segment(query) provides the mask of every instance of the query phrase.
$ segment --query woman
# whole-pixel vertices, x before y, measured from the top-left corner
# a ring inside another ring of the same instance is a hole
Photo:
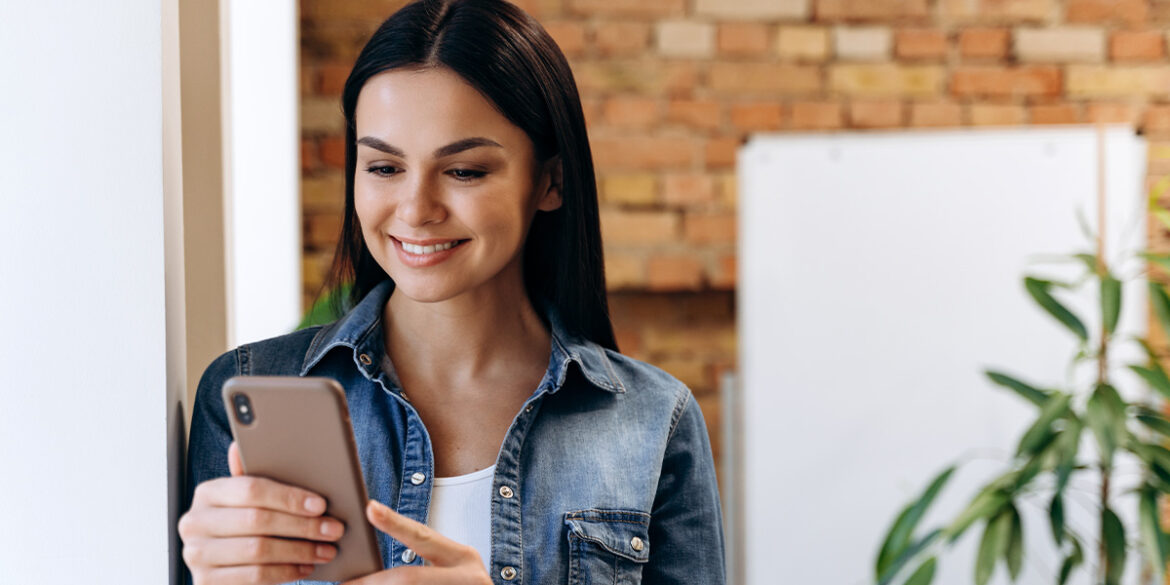
[[[297,487],[242,475],[219,393],[222,382],[234,375],[306,375],[335,377],[345,389],[371,503],[366,514],[376,528],[386,570],[360,579],[360,583],[581,583],[724,583],[720,503],[702,411],[687,387],[661,370],[618,353],[606,304],[595,182],[580,100],[566,60],[546,32],[531,18],[504,0],[423,0],[402,8],[382,25],[361,52],[343,91],[343,110],[347,122],[346,211],[331,284],[352,283],[350,309],[335,323],[243,346],[218,357],[203,374],[195,404],[189,448],[188,510],[179,521],[185,559],[196,583],[279,583],[300,579],[335,555],[341,524],[323,515],[324,501]]]

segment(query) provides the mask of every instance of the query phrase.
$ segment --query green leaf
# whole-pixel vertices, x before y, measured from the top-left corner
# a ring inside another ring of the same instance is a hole
[[[998,560],[1004,555],[1006,544],[1010,536],[1011,524],[1010,513],[1004,511],[987,522],[984,531],[977,554],[975,570],[975,585],[985,585],[990,579]]]
[[[348,307],[346,302],[351,288],[350,284],[344,284],[339,288],[329,291],[324,297],[317,299],[298,325],[297,330],[317,325],[328,324],[340,318]]]
[[[1056,476],[1055,494],[1062,493],[1076,465],[1076,456],[1079,450],[1080,438],[1084,426],[1080,419],[1071,414],[1067,419],[1067,423],[1058,440],[1056,449],[1060,456],[1054,472]]]
[[[1065,415],[1068,411],[1072,395],[1056,392],[1046,401],[1033,425],[1027,430],[1021,439],[1017,451],[1017,456],[1032,454],[1038,452],[1040,446],[1053,435],[1052,425],[1054,421]]]
[[[905,566],[909,562],[917,557],[923,550],[932,545],[943,532],[939,529],[935,529],[922,538],[915,542],[902,553],[879,578],[878,585],[889,585]]]
[[[1058,581],[1058,585],[1065,585],[1072,571],[1083,563],[1084,559],[1083,552],[1079,542],[1076,538],[1071,538],[1073,545],[1073,551],[1067,556],[1062,564]]]
[[[1125,568],[1126,552],[1125,529],[1117,515],[1108,507],[1104,507],[1101,514],[1102,530],[1106,553],[1106,585],[1118,585]]]
[[[1146,381],[1146,383],[1165,397],[1170,398],[1170,378],[1156,361],[1151,363],[1151,367],[1135,365],[1129,365],[1128,367]]]
[[[1160,266],[1169,273],[1170,271],[1170,254],[1160,254],[1144,252],[1137,254],[1141,257]]]
[[[928,585],[932,582],[935,570],[936,562],[936,557],[930,557],[908,578],[904,585]]]
[[[985,370],[985,375],[994,383],[1012,390],[1029,401],[1038,406],[1043,406],[1049,396],[1049,394],[1017,379],[1001,372],[989,370]]]
[[[1088,336],[1084,323],[1050,294],[1049,289],[1052,285],[1051,281],[1043,280],[1032,277],[1025,277],[1025,287],[1028,292],[1038,304],[1059,321],[1067,327],[1083,341],[1087,341]]]
[[[1100,291],[1104,330],[1109,334],[1113,333],[1119,318],[1121,306],[1121,282],[1111,275],[1106,274],[1102,279],[1100,285]]]
[[[1022,520],[1018,511],[1014,505],[1009,506],[1010,530],[1005,549],[1005,559],[1012,581],[1016,581],[1021,571],[1024,551],[1023,550],[1023,537]]]
[[[1148,284],[1150,300],[1158,320],[1167,336],[1170,336],[1170,298],[1161,284],[1151,281]]]
[[[1142,487],[1140,491],[1139,514],[1139,526],[1142,538],[1142,542],[1157,577],[1157,582],[1162,582],[1167,562],[1166,535],[1163,531],[1160,522],[1157,503],[1158,491],[1152,486],[1148,484]]]
[[[1100,450],[1102,462],[1107,468],[1111,468],[1113,453],[1120,444],[1123,437],[1125,416],[1124,409],[1124,403],[1114,388],[1107,384],[1098,384],[1087,402],[1085,417],[1087,423],[1092,430],[1097,440]]]
[[[1049,508],[1049,518],[1054,540],[1059,545],[1063,544],[1065,532],[1063,497],[1062,493],[1056,493],[1052,499]]]
[[[980,519],[995,516],[1011,498],[1002,488],[985,488],[979,492],[968,506],[944,531],[950,543],[954,543],[971,524]]]
[[[1170,420],[1168,420],[1159,412],[1144,406],[1139,406],[1136,416],[1137,420],[1152,430],[1170,438]]]
[[[955,466],[950,466],[934,478],[917,502],[907,506],[899,516],[892,527],[879,553],[876,565],[876,575],[880,578],[888,570],[891,565],[909,546],[913,532],[938,494],[955,471]]]
[[[1085,265],[1089,273],[1094,274],[1098,274],[1097,256],[1090,253],[1079,253],[1072,256]]]

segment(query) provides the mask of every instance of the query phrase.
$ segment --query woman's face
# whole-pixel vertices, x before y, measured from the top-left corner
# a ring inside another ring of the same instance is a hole
[[[522,290],[521,259],[525,239],[536,210],[552,210],[560,207],[559,173],[552,163],[537,171],[531,139],[492,106],[481,94],[451,70],[442,67],[424,70],[392,70],[372,76],[361,89],[355,111],[357,154],[354,182],[354,202],[364,239],[373,257],[395,282],[396,292],[421,302],[437,302],[471,292],[504,292]]]

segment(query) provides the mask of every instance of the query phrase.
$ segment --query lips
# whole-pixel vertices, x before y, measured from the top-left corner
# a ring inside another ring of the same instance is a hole
[[[402,263],[410,267],[420,268],[432,266],[442,262],[463,248],[463,244],[470,240],[464,239],[427,239],[423,240],[411,239],[402,239],[391,235],[395,249]]]

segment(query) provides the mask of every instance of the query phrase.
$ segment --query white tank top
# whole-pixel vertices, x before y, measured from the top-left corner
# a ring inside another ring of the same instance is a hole
[[[467,474],[453,477],[435,478],[431,499],[428,509],[427,524],[445,536],[463,544],[470,545],[477,549],[489,574],[491,549],[490,517],[491,490],[496,464],[487,468]]]

